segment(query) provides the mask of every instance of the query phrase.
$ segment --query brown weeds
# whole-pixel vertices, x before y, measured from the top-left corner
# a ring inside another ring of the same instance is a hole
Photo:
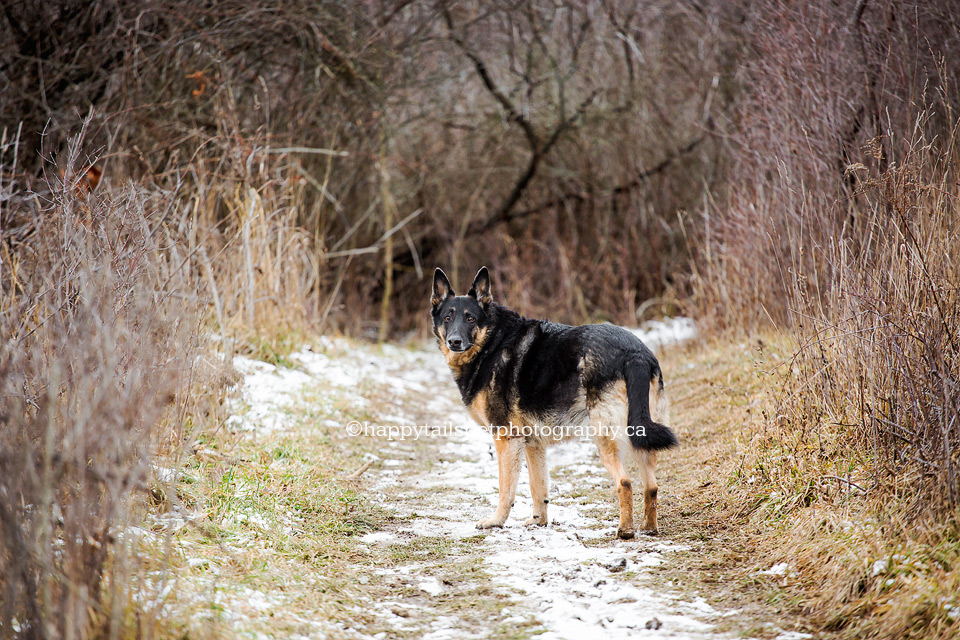
[[[20,195],[20,206],[32,213],[29,227],[4,231],[1,318],[3,342],[0,358],[0,576],[0,628],[5,636],[52,638],[114,637],[135,622],[131,606],[135,591],[136,537],[129,529],[155,475],[151,462],[159,447],[179,449],[183,434],[182,397],[189,395],[198,345],[198,300],[183,278],[183,255],[172,248],[172,235],[164,230],[162,205],[133,186],[106,195],[77,194],[79,144],[75,142],[63,166],[64,180],[51,183],[48,191]]]

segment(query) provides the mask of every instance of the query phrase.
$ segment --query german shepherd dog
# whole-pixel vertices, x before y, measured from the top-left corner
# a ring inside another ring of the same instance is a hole
[[[594,436],[602,462],[613,478],[620,506],[619,539],[635,537],[632,483],[623,463],[630,452],[638,459],[644,488],[643,533],[658,534],[657,511],[656,451],[676,446],[677,438],[669,428],[652,420],[652,411],[665,408],[662,373],[656,357],[640,339],[623,328],[608,324],[573,326],[526,318],[492,300],[489,272],[483,266],[466,296],[457,296],[442,269],[436,269],[432,294],[433,331],[471,417],[493,432],[499,472],[499,498],[496,512],[476,525],[481,529],[503,526],[514,503],[523,453],[526,457],[533,503],[533,515],[524,524],[547,526],[548,492],[545,447],[588,430]]]

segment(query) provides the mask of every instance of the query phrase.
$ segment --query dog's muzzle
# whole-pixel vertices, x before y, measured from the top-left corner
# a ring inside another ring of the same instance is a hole
[[[462,352],[466,350],[468,346],[464,344],[463,340],[459,338],[448,338],[446,342],[449,349],[454,352]]]

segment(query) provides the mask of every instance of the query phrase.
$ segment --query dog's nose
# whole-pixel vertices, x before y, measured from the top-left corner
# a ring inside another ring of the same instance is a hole
[[[457,350],[461,349],[462,345],[462,340],[459,338],[449,338],[447,341],[448,346],[450,349]]]

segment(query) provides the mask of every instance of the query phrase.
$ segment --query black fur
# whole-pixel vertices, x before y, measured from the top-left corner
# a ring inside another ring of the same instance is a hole
[[[482,345],[472,358],[455,368],[455,378],[464,403],[469,406],[480,391],[487,391],[486,415],[491,426],[508,425],[510,407],[515,406],[543,424],[576,410],[576,404],[585,397],[587,407],[601,400],[602,395],[617,381],[624,381],[627,393],[630,440],[635,449],[658,450],[676,446],[677,438],[669,428],[652,420],[649,409],[649,385],[654,380],[663,388],[662,372],[655,356],[639,338],[623,328],[608,324],[573,326],[526,318],[492,300],[488,272],[482,268],[467,296],[456,296],[445,275],[438,268],[435,274],[432,313],[435,336],[452,352],[451,340],[460,340],[464,352],[482,340]]]

